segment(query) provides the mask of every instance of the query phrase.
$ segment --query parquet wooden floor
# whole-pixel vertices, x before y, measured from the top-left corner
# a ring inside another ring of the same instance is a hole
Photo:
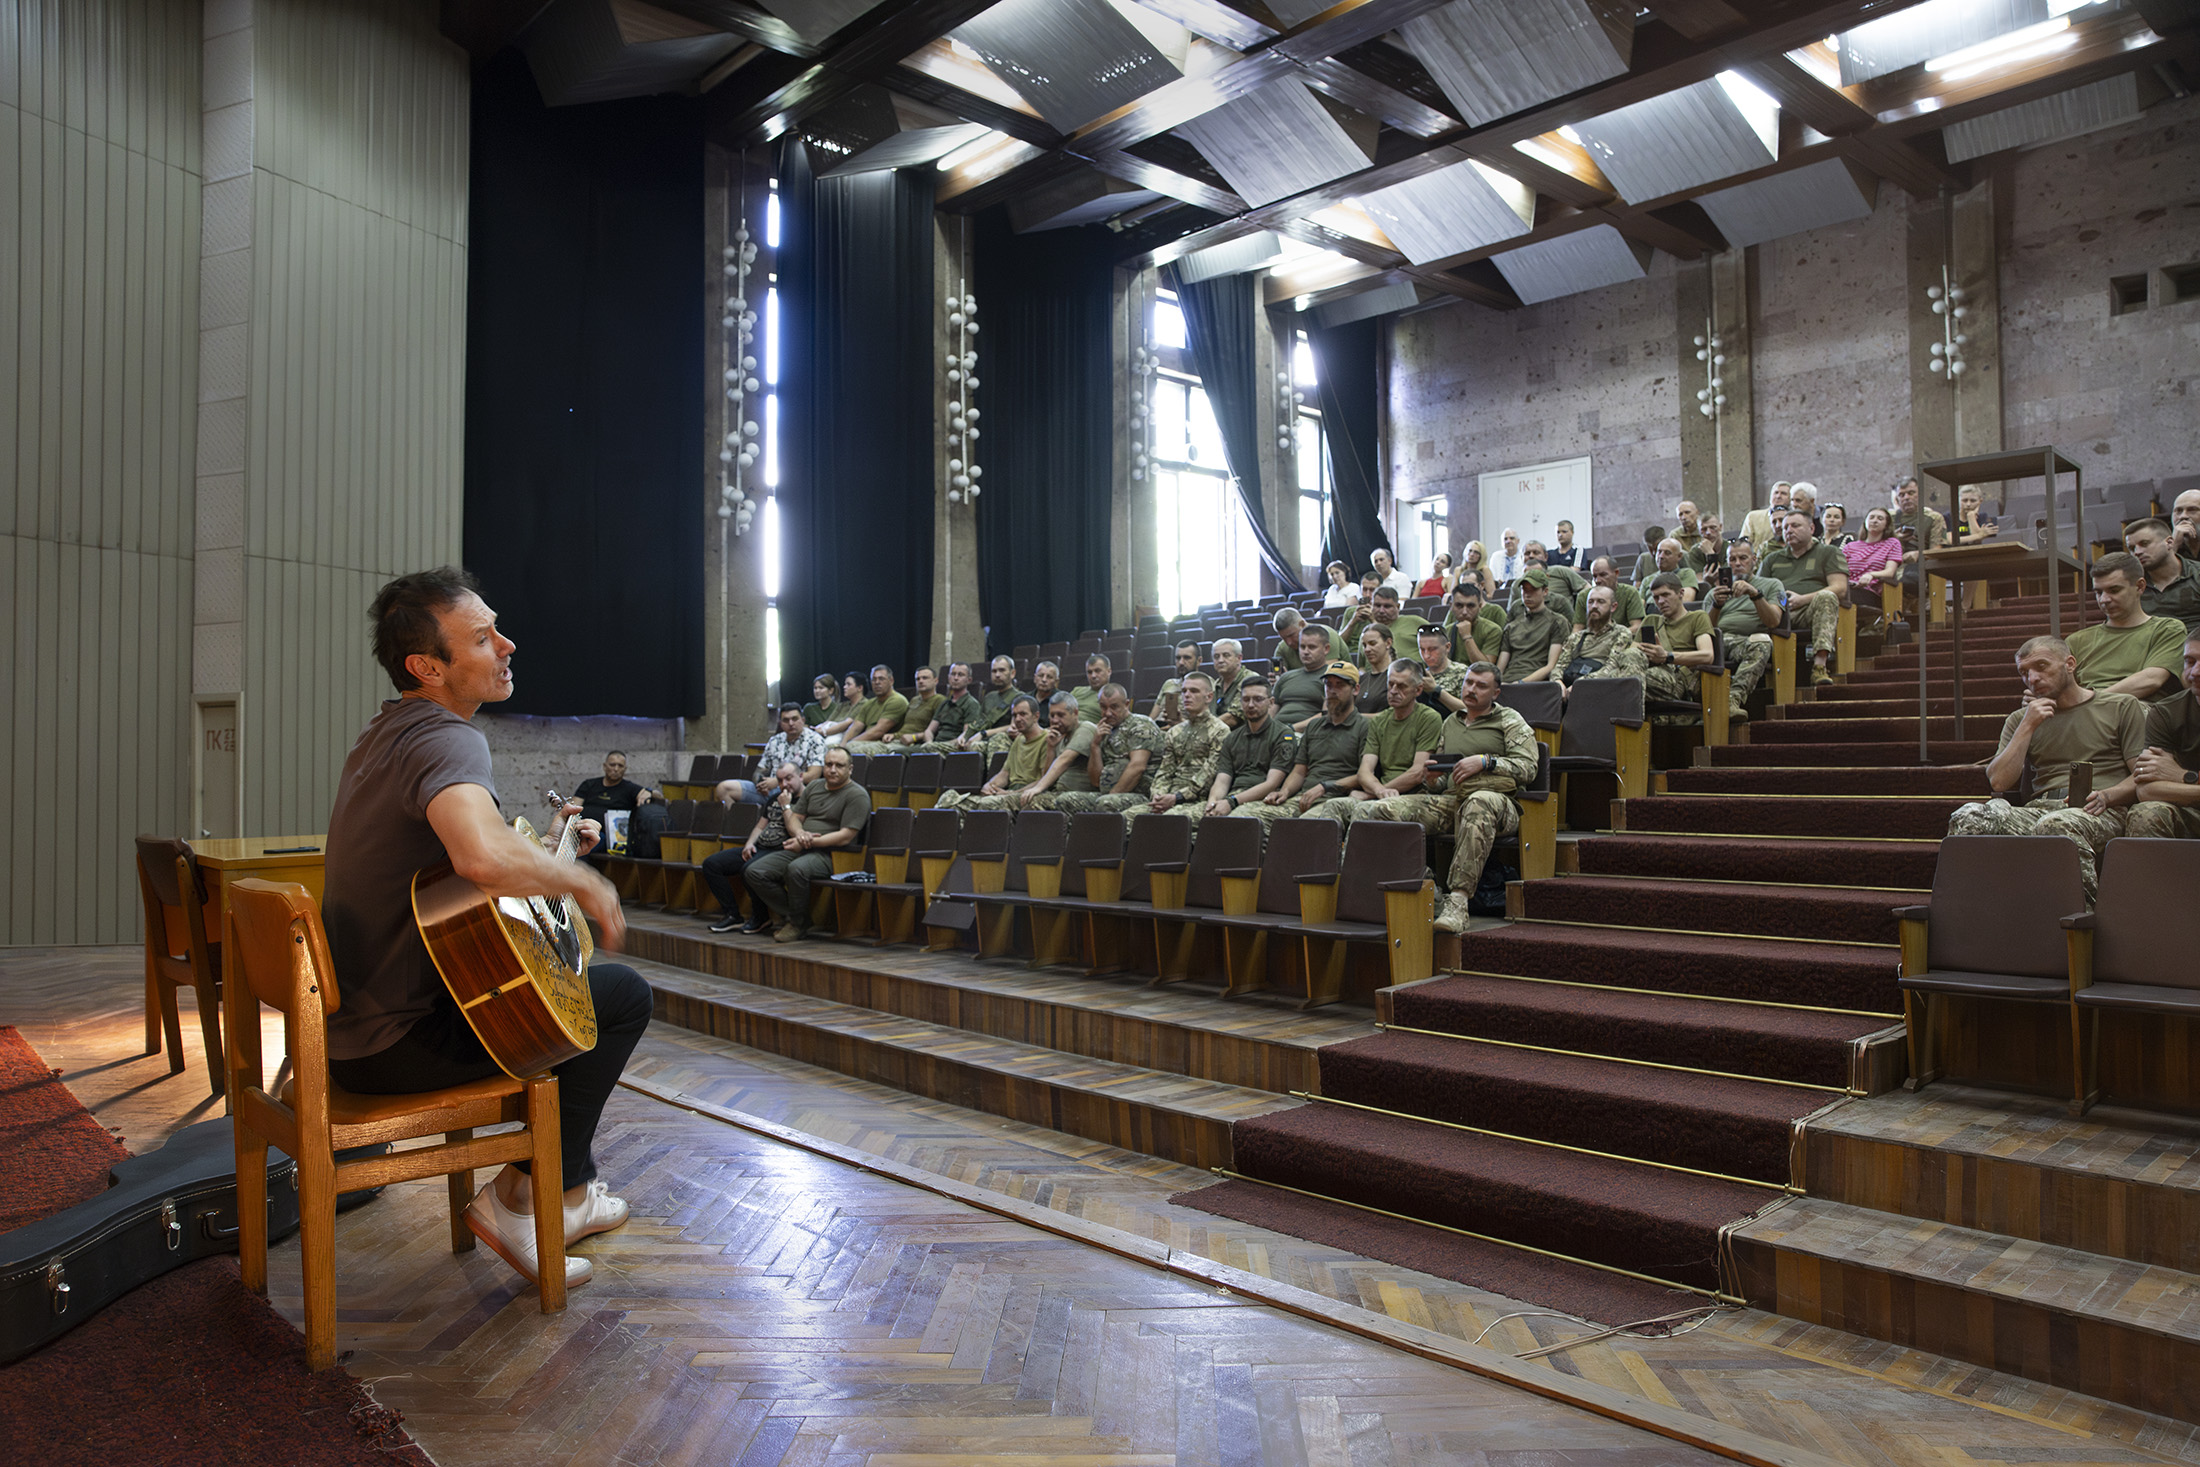
[[[434,1186],[403,1187],[342,1220],[343,1334],[352,1362],[448,1467],[471,1462],[1424,1461],[1687,1460],[1686,1449],[1132,1261],[841,1165],[625,1091],[614,1098],[602,1150],[606,1175],[637,1207],[629,1228],[586,1244],[601,1270],[564,1317],[545,1320],[492,1254],[448,1254]],[[1565,1318],[1503,1318],[1518,1302],[1168,1204],[1167,1196],[1206,1179],[1191,1168],[889,1090],[659,1024],[629,1072],[637,1081],[954,1182],[1196,1265],[1203,1257],[1415,1338],[1520,1352],[1584,1333]],[[2200,1433],[2179,1424],[1916,1351],[1751,1311],[1734,1311],[1681,1338],[1598,1340],[1514,1369],[1587,1383],[1793,1447],[1795,1460],[1861,1463],[2200,1461]],[[132,1059],[143,1038],[135,951],[0,952],[0,1009],[136,1149],[145,1149],[205,1096],[199,1068],[168,1080],[164,1060]],[[295,1312],[295,1244],[275,1252],[278,1301]]]

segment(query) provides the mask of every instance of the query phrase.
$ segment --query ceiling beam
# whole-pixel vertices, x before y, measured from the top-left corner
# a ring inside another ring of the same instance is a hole
[[[1380,80],[1338,58],[1330,56],[1302,67],[1301,78],[1310,86],[1344,104],[1414,136],[1428,138],[1461,126],[1460,119]]]
[[[1218,0],[1142,0],[1144,7],[1177,22],[1193,34],[1242,52],[1273,39],[1280,34],[1276,28]]]
[[[807,59],[820,55],[823,48],[804,39],[785,21],[741,0],[650,0],[654,5],[736,35],[768,49]]]
[[[929,104],[969,122],[978,123],[1033,146],[1057,151],[1065,139],[1041,118],[966,91],[936,77],[904,65],[898,65],[881,78],[884,85],[897,94]]]
[[[988,8],[996,0],[899,0],[879,7],[836,33],[828,50],[790,74],[785,63],[763,70],[778,57],[762,57],[738,74],[746,84],[723,86],[706,95],[706,133],[710,140],[730,149],[772,140],[863,83],[883,80],[897,70],[904,58]]]

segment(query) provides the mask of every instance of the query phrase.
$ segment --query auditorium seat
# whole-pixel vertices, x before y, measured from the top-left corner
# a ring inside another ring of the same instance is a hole
[[[847,880],[837,870],[833,881],[813,884],[813,921],[821,905],[815,895],[824,891],[832,913],[834,935],[847,940],[891,941],[899,939],[882,935],[879,929],[878,883],[900,883],[905,878],[915,813],[900,806],[874,810],[864,833],[864,856],[860,871],[873,879],[866,882]]]
[[[1937,1078],[1936,996],[2071,1005],[2075,1033],[2073,957],[2094,935],[2084,924],[2066,931],[2064,919],[2086,913],[2078,847],[2067,839],[2035,836],[1951,836],[1940,842],[1929,903],[1895,909],[1900,925],[1900,978],[1909,1048],[1909,1088],[1920,1088]]]
[[[904,761],[901,787],[901,804],[914,811],[929,809],[937,802],[945,756],[934,753],[906,755]]]
[[[1518,711],[1536,732],[1536,737],[1550,755],[1559,753],[1560,733],[1566,701],[1562,685],[1554,681],[1500,685],[1497,702]]]
[[[962,811],[955,855],[936,883],[926,878],[931,897],[922,916],[927,949],[952,950],[960,946],[961,935],[975,925],[974,909],[963,898],[976,892],[975,862],[992,860],[1007,851],[1011,833],[1011,818],[1007,811],[993,810]]]
[[[1645,710],[1654,718],[1661,715],[1693,718],[1700,727],[1704,747],[1721,747],[1728,743],[1729,703],[1732,675],[1725,662],[1724,634],[1715,627],[1712,632],[1712,664],[1699,670],[1699,695],[1693,700],[1645,698]]]
[[[1013,956],[1016,950],[1017,914],[1029,889],[1029,868],[1034,862],[1051,868],[1057,881],[1065,845],[1068,816],[1062,812],[1027,810],[1015,816],[1008,846],[999,856],[972,856],[973,890],[966,898],[975,910],[978,956],[982,959]]]
[[[1434,884],[1427,875],[1423,828],[1413,823],[1358,820],[1351,825],[1334,885],[1302,882],[1302,920],[1298,925],[1277,929],[1303,940],[1308,993],[1301,1007],[1314,1009],[1341,999],[1352,946],[1376,943],[1384,949],[1389,986],[1418,981],[1433,974]],[[1333,903],[1323,901],[1324,891],[1335,893]]]
[[[942,794],[949,792],[974,793],[982,787],[986,778],[986,754],[978,749],[951,753],[941,756],[943,761],[936,791]]]
[[[1224,915],[1223,870],[1241,871],[1259,866],[1263,832],[1262,822],[1250,819],[1212,818],[1201,821],[1187,860],[1152,865],[1152,909],[1157,967],[1155,985],[1203,976],[1217,968],[1218,931],[1206,925],[1205,918]]]
[[[1273,931],[1300,925],[1316,914],[1306,910],[1306,892],[1331,887],[1338,869],[1342,843],[1341,827],[1326,818],[1277,821],[1270,829],[1266,852],[1258,867],[1222,870],[1223,914],[1214,923],[1222,935],[1225,996],[1234,997],[1267,987],[1270,968],[1269,937]]]
[[[869,795],[873,809],[900,805],[902,801],[903,779],[906,761],[903,755],[880,755],[871,757],[865,777],[860,783]]]
[[[764,812],[763,807],[744,803],[724,806],[725,813],[715,850],[702,849],[691,835],[690,855],[698,870],[695,890],[695,910],[701,915],[718,910],[718,902],[706,883],[700,880],[699,869],[703,861],[719,851],[740,848],[761,822]],[[750,908],[745,886],[736,882],[736,892],[745,914]]]
[[[2076,1067],[2075,1108],[2080,1114],[2097,1100],[2090,1081],[2097,1072],[2100,1028],[2106,1014],[2200,1017],[2200,973],[2175,928],[2200,884],[2200,841],[2125,837],[2109,841],[2099,865],[2096,910],[2064,919],[2070,931],[2070,980],[2073,997],[2073,1056]],[[2080,1021],[2089,1010],[2092,1017],[2090,1040],[2080,1049]],[[2200,1109],[2200,1091],[2192,1090],[2188,1075],[2187,1110]]]
[[[1571,810],[1565,781],[1575,774],[1602,774],[1614,777],[1620,798],[1635,798],[1647,795],[1650,752],[1650,737],[1641,678],[1587,678],[1576,683],[1568,696],[1561,725],[1559,754],[1552,766],[1560,782],[1562,810]],[[1588,828],[1603,828],[1602,821]]]
[[[668,912],[695,908],[701,888],[699,865],[705,855],[715,854],[728,807],[711,798],[698,803],[689,829],[676,835],[668,833],[660,837],[661,860],[657,869],[656,898]]]

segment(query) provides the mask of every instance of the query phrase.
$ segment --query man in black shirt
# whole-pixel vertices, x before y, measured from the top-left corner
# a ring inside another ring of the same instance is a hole
[[[583,780],[570,796],[582,804],[582,818],[595,821],[601,826],[607,825],[606,814],[611,811],[632,812],[655,797],[652,790],[625,778],[628,764],[624,751],[612,750],[604,758],[602,777]]]

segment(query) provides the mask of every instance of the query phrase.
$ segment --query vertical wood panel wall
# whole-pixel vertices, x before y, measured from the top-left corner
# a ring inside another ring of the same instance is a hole
[[[0,0],[0,618],[0,762],[14,781],[0,838],[0,945],[132,941],[138,919],[131,839],[141,831],[181,831],[188,816],[195,400],[200,198],[200,7],[195,0]]]
[[[369,654],[366,608],[377,586],[394,575],[455,560],[460,552],[469,88],[465,54],[438,34],[431,0],[261,0],[254,6],[254,193],[243,698],[245,818],[248,829],[272,834],[322,830],[348,746],[390,687]]]

